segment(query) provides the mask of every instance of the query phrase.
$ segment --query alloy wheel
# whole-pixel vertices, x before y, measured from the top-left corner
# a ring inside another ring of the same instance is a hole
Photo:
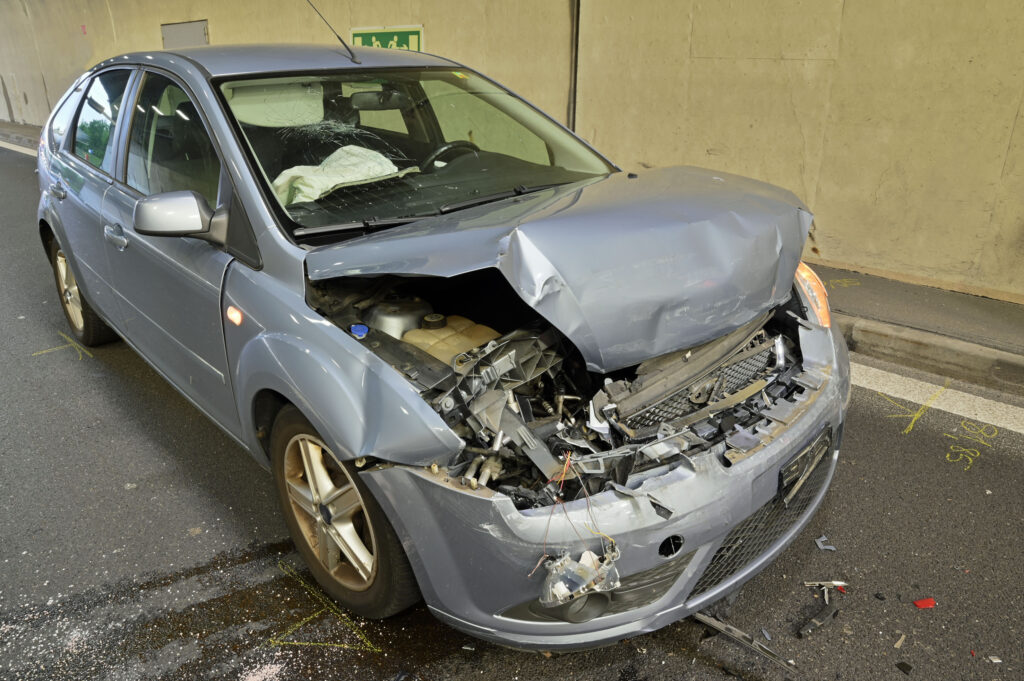
[[[60,293],[61,303],[65,310],[70,323],[75,330],[81,332],[84,327],[84,322],[82,301],[77,281],[62,250],[58,250],[56,254],[56,267]]]
[[[304,537],[322,565],[332,577],[345,587],[354,591],[364,591],[372,585],[377,572],[376,541],[370,524],[367,520],[364,502],[348,471],[336,463],[333,456],[321,440],[311,435],[300,434],[292,438],[287,444],[284,455],[284,471],[291,508]]]

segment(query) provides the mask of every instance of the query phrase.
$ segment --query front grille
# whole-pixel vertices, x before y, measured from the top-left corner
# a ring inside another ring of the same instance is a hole
[[[755,512],[731,531],[713,557],[708,567],[691,592],[690,598],[698,596],[714,588],[741,570],[751,562],[760,556],[800,519],[820,491],[828,476],[830,465],[826,454],[787,506],[783,504],[784,494],[779,494]],[[814,458],[821,448],[828,449],[831,445],[831,432],[826,430],[808,449],[815,449],[809,455]]]
[[[688,385],[654,405],[627,418],[626,423],[632,429],[655,425],[678,418],[698,409],[703,405],[695,405],[689,398],[692,386]],[[772,345],[767,343],[761,351],[737,362],[725,366],[708,378],[716,380],[720,377],[724,378],[720,393],[731,394],[749,385],[764,373],[772,353]]]

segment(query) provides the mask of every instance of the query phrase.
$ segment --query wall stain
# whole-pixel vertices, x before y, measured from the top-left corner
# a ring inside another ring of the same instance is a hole
[[[8,113],[8,121],[15,122],[13,110],[6,83],[1,75],[0,77],[0,89],[2,89],[3,96],[5,101]]]

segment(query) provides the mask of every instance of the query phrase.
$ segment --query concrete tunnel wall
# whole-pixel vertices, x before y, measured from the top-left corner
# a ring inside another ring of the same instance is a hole
[[[687,163],[755,177],[794,190],[816,213],[816,224],[804,256],[810,261],[1024,303],[1024,126],[1018,131],[1024,87],[1024,7],[1013,0],[969,4],[950,0],[715,0],[580,0],[576,131],[627,170]],[[0,3],[0,119],[41,125],[51,106],[78,73],[102,59],[122,52],[161,48],[161,24],[208,19],[210,43],[261,42],[335,42],[303,0],[185,0],[168,4],[144,0],[5,0]],[[376,0],[372,2],[321,0],[316,4],[345,38],[352,27],[422,24],[426,50],[460,60],[502,82],[565,123],[569,117],[572,74],[573,1],[569,0]]]

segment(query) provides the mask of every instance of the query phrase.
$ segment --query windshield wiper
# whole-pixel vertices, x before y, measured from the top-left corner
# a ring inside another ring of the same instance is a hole
[[[353,222],[312,227],[299,227],[294,232],[294,236],[299,237],[338,232],[383,228],[406,224],[424,218],[438,215],[437,211],[421,214],[400,217],[380,218],[369,218]]]
[[[367,218],[362,220],[345,223],[310,227],[300,227],[294,230],[294,237],[301,237],[339,232],[385,228],[409,223],[420,219],[454,212],[467,208],[493,202],[512,197],[540,191],[568,183],[552,183],[527,187],[523,185],[518,185],[512,189],[489,195],[475,197],[471,199],[442,205],[438,210],[409,216],[381,218]]]
[[[512,197],[540,191],[565,184],[566,183],[550,183],[552,184],[539,185],[527,187],[523,185],[517,185],[513,189],[489,195],[476,197],[462,201],[442,205],[439,210],[442,215],[475,206],[493,202]]]

